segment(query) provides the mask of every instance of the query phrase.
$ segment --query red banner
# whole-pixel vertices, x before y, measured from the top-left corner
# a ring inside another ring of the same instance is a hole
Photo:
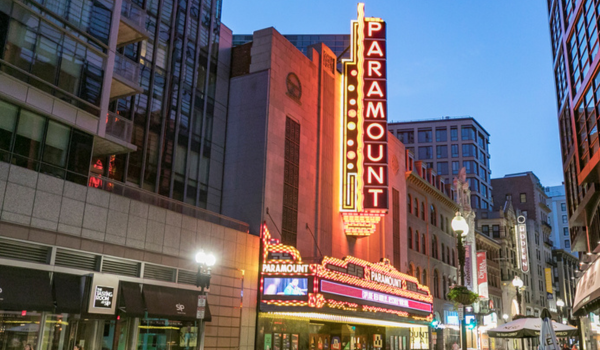
[[[480,252],[477,252],[477,279],[479,294],[482,298],[487,299],[489,298],[488,287],[487,263],[485,250]]]

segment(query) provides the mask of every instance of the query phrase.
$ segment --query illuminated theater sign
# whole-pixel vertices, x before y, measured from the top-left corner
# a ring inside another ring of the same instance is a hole
[[[388,208],[387,123],[386,53],[386,31],[385,22],[379,18],[364,17],[364,4],[358,3],[358,19],[352,22],[351,58],[343,61],[341,117],[342,143],[342,179],[341,209],[346,235],[365,236],[372,234],[376,230],[376,225],[387,212]]]
[[[324,257],[320,263],[304,264],[299,253],[294,247],[283,245],[276,239],[272,239],[265,224],[263,224],[262,240],[263,250],[260,284],[262,311],[303,312],[317,312],[326,313],[335,310],[338,314],[345,311],[362,313],[366,317],[372,314],[383,315],[388,319],[395,320],[401,317],[422,321],[431,321],[433,299],[428,287],[420,285],[416,278],[397,271],[386,258],[374,264],[354,257],[346,257],[342,259]]]

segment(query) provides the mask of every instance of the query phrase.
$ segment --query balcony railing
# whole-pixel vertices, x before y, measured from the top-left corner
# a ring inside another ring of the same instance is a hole
[[[544,243],[552,247],[553,245],[553,241],[551,239],[547,238],[545,240],[544,238]]]
[[[159,207],[209,222],[237,230],[243,232],[249,232],[249,227],[246,223],[182,202],[165,197],[136,187],[130,186],[96,174],[90,174],[88,182],[88,186],[100,189],[126,197],[130,199]]]
[[[106,123],[106,133],[119,139],[130,143],[131,139],[132,132],[133,126],[131,121],[113,112],[109,112],[107,116]]]
[[[132,2],[128,0],[123,0],[121,10],[121,16],[125,18],[135,25],[144,29],[146,20],[146,14],[144,10],[140,7]]]
[[[115,73],[124,78],[139,85],[140,68],[139,64],[127,58],[121,54],[116,54],[115,57],[114,73]]]

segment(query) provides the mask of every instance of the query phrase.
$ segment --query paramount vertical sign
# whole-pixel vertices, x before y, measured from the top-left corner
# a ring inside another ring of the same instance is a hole
[[[387,133],[386,40],[386,24],[381,18],[364,17],[364,4],[358,3],[358,19],[352,23],[351,58],[343,61],[341,124],[342,135],[341,208],[346,235],[367,236],[375,231],[376,225],[388,211],[388,174]]]

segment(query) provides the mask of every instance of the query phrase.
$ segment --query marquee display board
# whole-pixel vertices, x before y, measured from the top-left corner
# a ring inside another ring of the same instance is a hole
[[[260,284],[261,304],[265,305],[285,307],[288,312],[290,307],[324,309],[329,308],[354,311],[391,314],[400,317],[408,317],[422,321],[431,321],[433,317],[433,298],[427,286],[420,285],[415,277],[400,272],[393,267],[387,259],[374,263],[349,256],[342,259],[325,256],[319,264],[304,264],[299,253],[294,247],[281,244],[279,240],[272,238],[265,224],[263,224],[262,233],[263,251]]]
[[[341,173],[341,209],[345,233],[354,236],[367,236],[375,232],[377,224],[388,211],[388,159],[387,136],[386,37],[386,24],[381,18],[364,17],[364,3],[358,3],[358,19],[352,22],[352,40],[350,49],[351,57],[343,61],[341,94],[342,98],[341,105],[342,156]]]

